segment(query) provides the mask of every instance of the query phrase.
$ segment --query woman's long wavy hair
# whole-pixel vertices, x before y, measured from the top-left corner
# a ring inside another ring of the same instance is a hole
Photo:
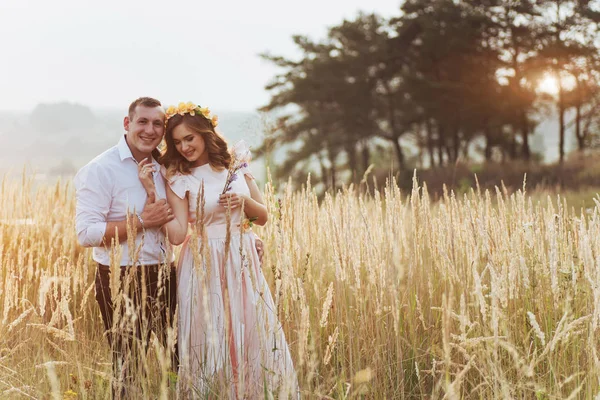
[[[220,170],[229,168],[231,162],[231,158],[226,140],[219,134],[214,129],[210,121],[201,115],[197,114],[194,116],[187,114],[181,115],[177,114],[170,118],[167,123],[165,135],[166,149],[158,161],[167,168],[167,176],[170,177],[177,172],[184,174],[191,174],[191,163],[184,158],[177,150],[173,138],[173,130],[182,123],[191,131],[202,136],[205,144],[205,151],[208,151],[208,155],[209,163],[213,169]]]

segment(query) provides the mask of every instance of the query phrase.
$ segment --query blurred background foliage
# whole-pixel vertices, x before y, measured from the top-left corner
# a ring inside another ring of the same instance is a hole
[[[266,138],[258,152],[265,157],[275,180],[292,178],[300,186],[310,172],[313,184],[321,191],[334,190],[350,183],[359,183],[367,171],[381,180],[395,175],[401,187],[411,188],[414,168],[433,192],[441,192],[443,183],[457,189],[473,184],[475,172],[482,186],[498,185],[501,180],[508,186],[521,188],[525,172],[531,185],[547,185],[572,188],[600,186],[600,168],[595,158],[584,157],[600,145],[600,83],[598,25],[600,21],[600,1],[476,0],[409,0],[401,3],[397,17],[387,18],[363,13],[328,29],[327,37],[316,40],[301,35],[292,37],[302,56],[293,60],[266,52],[262,57],[282,70],[266,88],[271,94],[270,102],[261,109],[270,116]],[[557,163],[543,166],[544,152],[532,149],[531,137],[548,114],[555,120],[558,137]],[[568,140],[574,144],[576,155],[567,154]]]

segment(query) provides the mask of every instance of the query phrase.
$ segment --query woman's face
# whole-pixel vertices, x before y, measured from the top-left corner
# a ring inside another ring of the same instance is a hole
[[[174,128],[172,132],[173,141],[177,151],[188,161],[192,163],[192,167],[196,167],[208,163],[208,152],[206,152],[205,142],[201,135],[189,129],[186,125],[182,123]]]

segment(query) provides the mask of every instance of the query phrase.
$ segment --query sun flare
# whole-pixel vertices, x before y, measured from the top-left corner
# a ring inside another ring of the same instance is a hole
[[[546,93],[552,95],[557,95],[559,91],[559,85],[557,79],[553,76],[549,75],[545,75],[543,79],[538,83],[538,90],[541,92]]]

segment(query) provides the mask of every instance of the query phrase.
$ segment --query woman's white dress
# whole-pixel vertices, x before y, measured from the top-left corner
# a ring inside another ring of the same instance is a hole
[[[230,385],[229,398],[264,398],[266,388],[276,398],[298,397],[298,384],[289,349],[281,325],[278,320],[276,307],[261,268],[255,245],[255,234],[241,227],[244,218],[239,207],[230,211],[230,242],[226,249],[227,223],[226,209],[218,204],[219,195],[223,190],[227,176],[227,170],[217,171],[207,164],[193,169],[191,174],[175,174],[168,181],[173,192],[181,198],[188,197],[190,222],[195,222],[198,197],[203,183],[205,201],[204,210],[205,248],[200,238],[193,243],[189,236],[183,246],[178,265],[178,338],[180,359],[179,388],[183,396],[204,396],[225,385]],[[230,191],[250,195],[244,175],[252,175],[247,168],[242,168]]]

